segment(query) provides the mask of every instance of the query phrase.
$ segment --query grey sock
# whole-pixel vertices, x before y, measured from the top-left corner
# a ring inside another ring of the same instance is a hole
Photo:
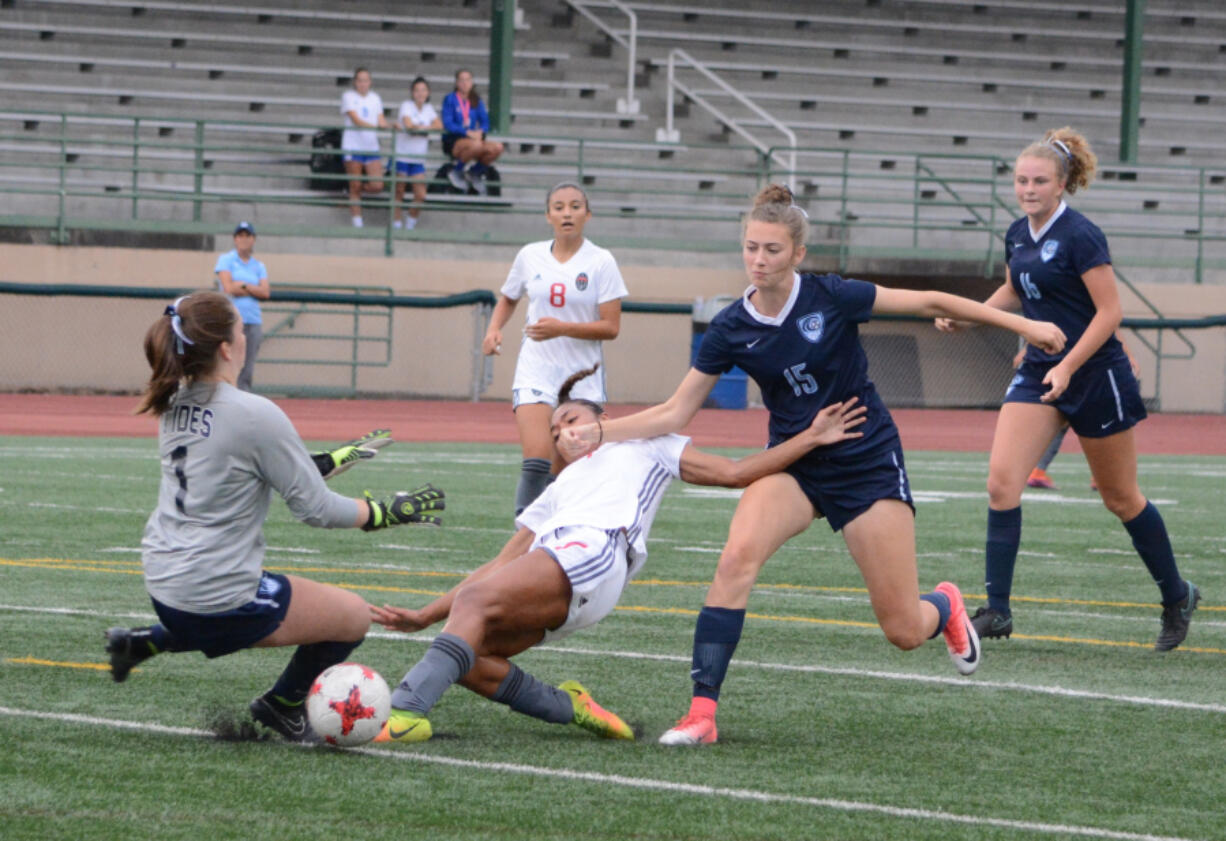
[[[539,496],[553,480],[554,476],[550,473],[551,463],[548,459],[538,458],[527,458],[522,461],[521,474],[517,486],[515,497],[515,515],[517,516]]]
[[[552,723],[566,724],[572,722],[574,715],[574,708],[569,694],[564,691],[543,682],[520,669],[512,663],[510,672],[500,685],[491,700],[508,705],[512,710]]]
[[[447,689],[472,669],[476,658],[472,649],[463,639],[444,631],[437,636],[420,661],[410,669],[392,694],[392,708],[411,711],[426,715]]]

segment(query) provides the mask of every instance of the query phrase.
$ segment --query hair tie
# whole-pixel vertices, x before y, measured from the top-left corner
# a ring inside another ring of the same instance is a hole
[[[182,326],[182,320],[178,313],[178,305],[188,296],[182,296],[166,307],[164,314],[171,318],[172,329],[175,335],[176,354],[180,356],[184,355],[185,351],[185,344],[194,346],[195,342],[185,335]]]
[[[807,221],[810,218],[804,208],[801,207],[797,204],[794,203],[790,205],[790,208],[798,210],[804,217]]]

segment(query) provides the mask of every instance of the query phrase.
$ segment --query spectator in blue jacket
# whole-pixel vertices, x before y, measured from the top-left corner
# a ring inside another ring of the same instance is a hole
[[[247,347],[246,359],[237,379],[237,388],[246,391],[251,391],[254,364],[262,339],[262,316],[259,301],[270,299],[270,288],[267,271],[263,263],[253,256],[256,234],[251,222],[241,220],[236,227],[233,236],[235,248],[219,257],[214,270],[220,290],[231,298],[242,320]]]
[[[489,128],[489,114],[475,87],[471,71],[461,68],[455,75],[455,89],[444,98],[442,109],[443,134],[442,143],[444,153],[454,159],[455,163],[449,175],[450,182],[458,189],[467,192],[469,186],[482,196],[487,193],[486,178],[488,168],[505,151],[502,143],[485,139]]]

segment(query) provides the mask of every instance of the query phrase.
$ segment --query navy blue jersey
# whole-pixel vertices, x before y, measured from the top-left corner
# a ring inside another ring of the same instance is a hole
[[[1025,360],[1037,363],[1059,361],[1077,343],[1097,311],[1081,276],[1091,269],[1111,262],[1107,241],[1102,231],[1082,214],[1066,206],[1037,241],[1032,238],[1027,217],[1023,216],[1011,224],[1006,235],[1006,257],[1013,289],[1021,301],[1024,315],[1033,320],[1053,322],[1066,334],[1067,342],[1062,353],[1051,355],[1030,344],[1027,349]],[[1122,347],[1113,334],[1088,360],[1086,364],[1110,363],[1124,357]]]
[[[867,359],[858,337],[858,324],[869,320],[877,289],[872,283],[844,278],[834,274],[820,275],[798,275],[789,300],[779,315],[768,319],[757,312],[749,302],[754,289],[748,290],[743,298],[720,311],[707,329],[693,367],[704,374],[719,375],[737,365],[759,385],[765,406],[769,411],[769,443],[774,446],[808,427],[820,408],[856,396],[868,410],[865,423],[856,429],[865,435],[814,450],[814,458],[837,453],[842,456],[873,452],[897,442],[897,431],[885,406],[867,375]]]

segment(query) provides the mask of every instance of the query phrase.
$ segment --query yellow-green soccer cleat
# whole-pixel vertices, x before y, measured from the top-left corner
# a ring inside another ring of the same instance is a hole
[[[378,742],[391,742],[410,743],[423,742],[432,738],[432,728],[428,719],[419,713],[403,710],[393,709],[387,722],[373,741]]]
[[[574,717],[572,723],[602,738],[613,739],[634,740],[634,734],[631,728],[617,715],[602,708],[591,696],[584,687],[576,681],[565,681],[557,687],[570,695],[574,710]]]

